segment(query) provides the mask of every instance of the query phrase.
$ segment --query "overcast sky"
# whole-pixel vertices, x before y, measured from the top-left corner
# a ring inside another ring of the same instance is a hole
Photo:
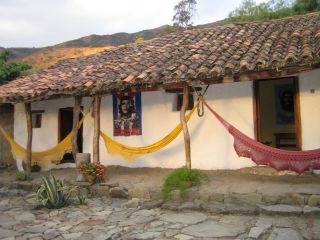
[[[172,24],[173,8],[179,0],[0,0],[0,46],[5,47],[41,47],[48,46],[75,39],[92,34],[97,34],[101,35],[122,32],[126,32],[130,33],[153,28],[168,24]],[[212,22],[225,18],[227,14],[240,4],[241,0],[197,0],[197,17],[193,20],[194,24],[200,24]]]

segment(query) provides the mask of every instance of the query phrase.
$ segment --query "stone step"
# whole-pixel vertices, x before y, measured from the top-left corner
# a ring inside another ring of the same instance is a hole
[[[234,212],[244,213],[248,212],[253,213],[259,211],[266,211],[265,208],[260,208],[257,206],[277,206],[286,205],[297,206],[304,209],[305,206],[315,207],[314,212],[320,207],[320,195],[316,194],[296,193],[297,192],[287,193],[281,193],[272,195],[259,193],[246,193],[242,194],[236,193],[229,193],[221,194],[211,192],[209,197],[201,192],[200,193],[198,188],[191,188],[187,190],[187,199],[181,200],[178,191],[174,191],[172,199],[178,202],[176,209],[184,208],[199,209],[199,205],[197,201],[203,202],[207,204],[207,210],[215,212],[228,213],[229,211]],[[93,185],[86,182],[81,182],[69,181],[67,185],[77,186],[86,190],[86,193],[93,197],[117,197],[121,196],[125,198],[137,198],[147,200],[161,200],[161,189],[152,189],[152,193],[147,187],[144,189],[127,189],[118,185],[98,184]],[[20,195],[26,192],[33,192],[38,188],[39,183],[34,181],[28,182],[22,182],[14,181],[0,188],[0,195],[4,196],[7,195]],[[300,210],[303,212],[314,211],[313,210]]]
[[[237,204],[216,202],[201,202],[203,203],[195,202],[185,202],[181,203],[175,202],[166,202],[162,204],[161,208],[169,210],[178,211],[192,210],[199,211],[199,210],[214,214],[230,214],[253,215],[261,214],[270,215],[279,215],[283,216],[298,215],[320,215],[320,207],[313,207],[306,205],[302,206],[286,205],[282,204],[272,205],[251,205],[245,204],[241,205]]]

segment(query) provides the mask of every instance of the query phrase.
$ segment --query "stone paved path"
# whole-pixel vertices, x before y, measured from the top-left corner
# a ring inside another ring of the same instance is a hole
[[[0,196],[0,239],[80,239],[121,239],[178,239],[182,240],[195,239],[248,239],[285,240],[320,239],[320,214],[305,214],[285,216],[281,215],[259,215],[211,214],[206,211],[195,211],[189,210],[173,211],[157,208],[150,209],[132,208],[126,208],[128,200],[105,198],[97,198],[87,199],[87,205],[72,205],[58,210],[34,209],[20,196]]]

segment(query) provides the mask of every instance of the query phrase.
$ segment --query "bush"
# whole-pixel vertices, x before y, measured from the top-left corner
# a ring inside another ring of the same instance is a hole
[[[162,192],[164,200],[170,200],[172,191],[177,190],[181,191],[180,192],[180,197],[185,199],[186,195],[186,191],[188,187],[193,186],[200,185],[200,184],[206,177],[205,175],[198,170],[183,168],[179,168],[170,173],[165,179],[164,186],[163,184]]]
[[[41,205],[50,209],[56,209],[60,208],[64,206],[68,203],[69,195],[69,190],[64,184],[63,180],[56,180],[54,176],[52,175],[48,175],[50,176],[42,176],[41,178],[43,182],[43,183],[39,188],[37,191],[37,197],[38,203],[39,201]]]
[[[16,176],[16,180],[21,181],[28,181],[32,180],[31,172],[27,171],[20,171],[18,172],[17,172]]]
[[[93,177],[93,182],[103,182],[105,178],[105,173],[106,167],[103,165],[99,163],[94,163],[82,162],[80,166],[80,171],[85,177],[86,179],[86,176],[90,176]]]

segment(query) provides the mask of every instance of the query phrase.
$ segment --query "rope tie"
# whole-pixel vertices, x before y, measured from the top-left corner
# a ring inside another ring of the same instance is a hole
[[[199,117],[203,117],[204,115],[204,108],[203,97],[200,93],[199,99],[198,97],[199,105],[197,107],[197,114]]]
[[[209,87],[209,85],[207,85],[207,86],[203,92],[201,93],[199,90],[199,94],[193,86],[193,89],[195,93],[196,93],[198,97],[198,101],[199,103],[197,107],[197,114],[199,117],[203,117],[204,115],[204,97]]]

